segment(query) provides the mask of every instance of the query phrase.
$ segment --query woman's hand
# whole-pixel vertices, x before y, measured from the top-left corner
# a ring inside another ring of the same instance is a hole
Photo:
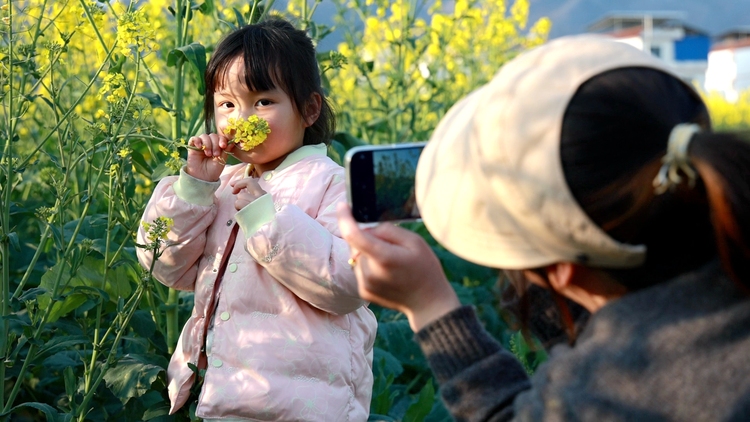
[[[218,134],[214,133],[191,137],[187,143],[196,149],[188,148],[186,171],[188,174],[199,179],[212,182],[218,181],[222,171],[226,163],[227,153],[233,149],[235,144],[229,142],[227,138]]]
[[[230,182],[233,189],[233,193],[238,196],[235,201],[235,208],[239,211],[247,205],[266,193],[260,186],[256,178],[249,177]]]
[[[371,229],[361,230],[352,216],[348,205],[343,203],[338,206],[337,211],[341,233],[352,249],[352,256],[355,261],[354,268],[358,280],[359,294],[363,300],[369,301],[404,313],[410,321],[411,328],[416,332],[432,321],[460,306],[457,296],[445,277],[439,260],[422,237],[415,233],[391,224],[381,224]]]

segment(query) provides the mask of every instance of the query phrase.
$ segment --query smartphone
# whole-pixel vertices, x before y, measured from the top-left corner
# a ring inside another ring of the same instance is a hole
[[[394,222],[403,222],[420,221],[421,217],[416,203],[415,192],[415,177],[418,160],[426,142],[417,142],[391,145],[379,145],[354,147],[347,152],[344,158],[347,178],[348,201],[356,222],[372,225],[385,221]]]

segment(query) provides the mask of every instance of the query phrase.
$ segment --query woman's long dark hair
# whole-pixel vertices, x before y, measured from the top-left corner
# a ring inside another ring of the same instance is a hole
[[[567,107],[561,131],[561,156],[565,177],[573,195],[586,213],[613,238],[631,244],[645,244],[647,248],[646,263],[641,267],[629,270],[609,270],[613,277],[632,290],[650,286],[699,267],[719,256],[727,273],[737,282],[747,287],[750,281],[750,144],[737,134],[712,132],[706,107],[696,92],[684,82],[669,74],[654,69],[636,67],[612,70],[598,75],[581,85]],[[697,123],[702,129],[691,141],[689,151],[690,162],[700,175],[694,187],[685,182],[661,195],[655,195],[653,181],[662,164],[671,130],[678,123]]]

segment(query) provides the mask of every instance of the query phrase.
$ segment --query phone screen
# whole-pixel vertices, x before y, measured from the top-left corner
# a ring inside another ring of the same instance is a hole
[[[414,184],[417,164],[425,142],[381,146],[365,146],[352,148],[347,154],[345,160],[347,175],[349,200],[355,220],[362,223],[373,223],[385,221],[418,221],[420,217],[416,202]]]

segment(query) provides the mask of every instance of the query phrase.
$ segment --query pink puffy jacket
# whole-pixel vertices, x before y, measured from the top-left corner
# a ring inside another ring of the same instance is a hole
[[[168,368],[171,414],[185,404],[195,377],[188,363],[207,368],[196,414],[203,418],[236,418],[254,420],[366,421],[368,417],[372,388],[372,353],[377,323],[372,313],[358,296],[356,279],[348,263],[349,247],[340,237],[335,210],[336,204],[346,199],[344,170],[326,156],[325,145],[304,146],[290,154],[277,169],[261,174],[259,184],[268,193],[237,212],[230,181],[244,177],[245,164],[226,167],[218,182],[211,183],[190,177],[185,173],[164,179],[157,185],[142,218],[148,223],[163,215],[174,219],[167,246],[154,268],[154,277],[171,288],[194,291],[194,309],[182,332]],[[229,257],[224,257],[230,233],[236,223],[240,229]],[[139,248],[139,260],[145,268],[151,267],[152,255]],[[209,328],[214,339],[206,357],[205,342]],[[221,261],[226,261],[223,279],[216,287]],[[139,229],[138,242],[146,243],[144,228]]]

